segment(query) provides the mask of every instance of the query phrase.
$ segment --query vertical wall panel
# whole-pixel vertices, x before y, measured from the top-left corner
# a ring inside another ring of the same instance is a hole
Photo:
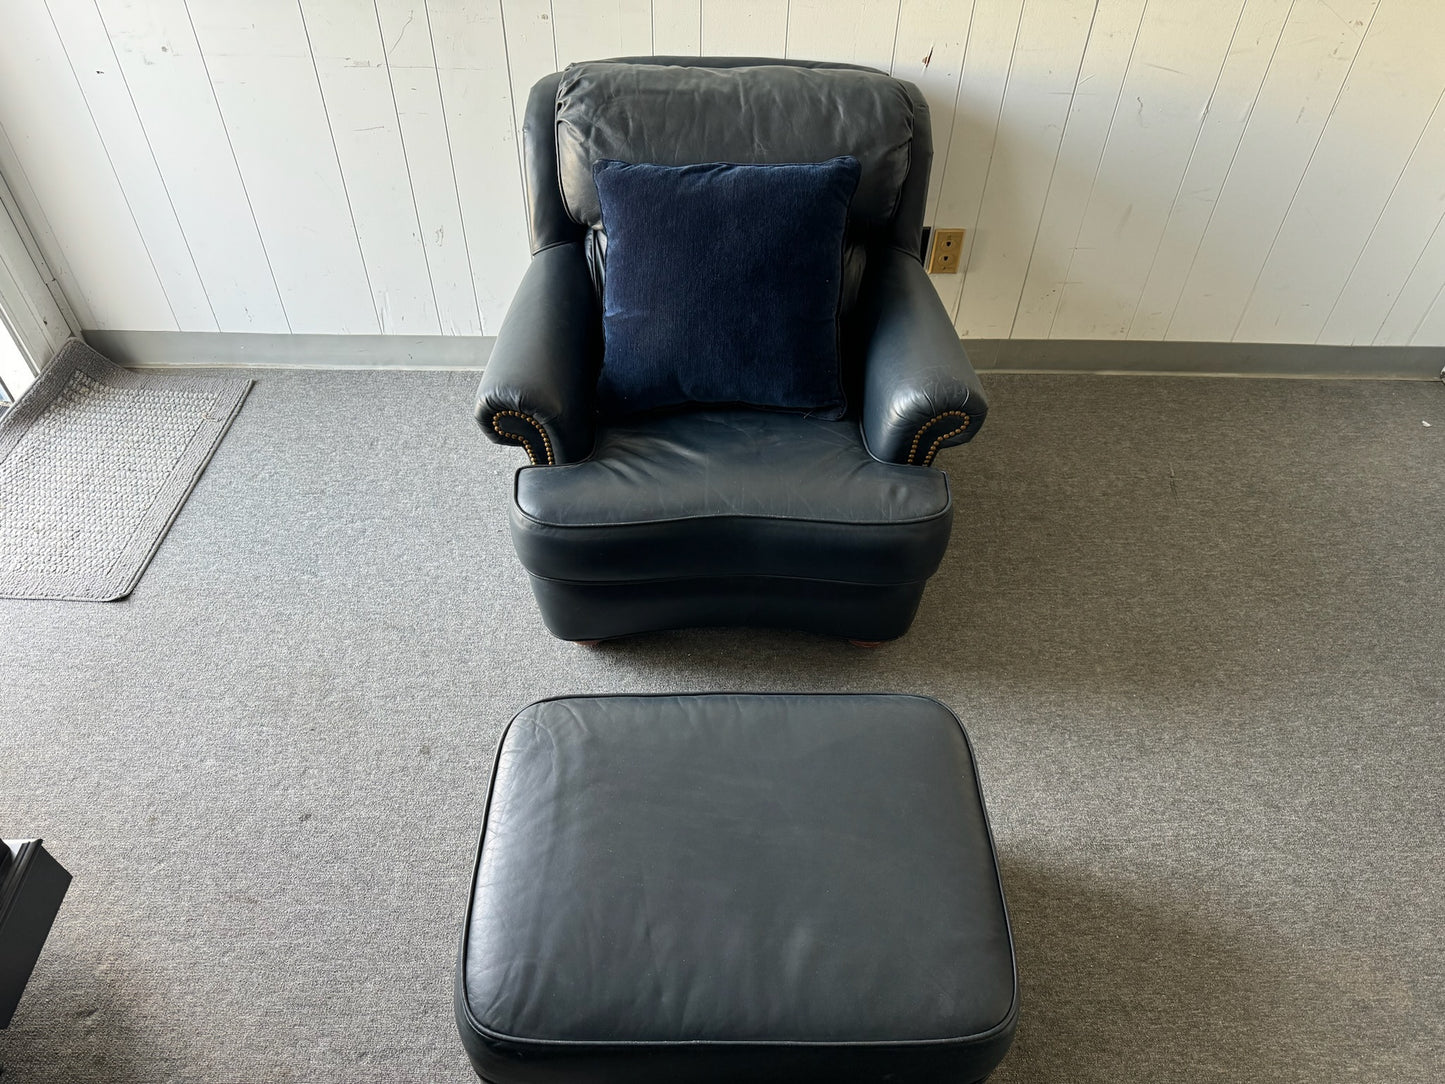
[[[1170,339],[1230,339],[1334,105],[1376,5],[1376,0],[1296,0],[1264,83],[1165,336]]]
[[[335,148],[339,160],[378,319],[383,333],[436,334],[440,329],[408,167],[376,12],[358,12],[352,0],[302,0],[302,12]]]
[[[505,44],[509,67],[518,162],[524,195],[531,197],[527,192],[528,180],[522,160],[522,133],[531,90],[537,81],[561,68],[554,31],[556,24],[552,14],[553,0],[503,0],[502,7],[505,24]]]
[[[900,12],[899,0],[791,0],[788,13],[787,56],[791,58],[841,61],[866,65],[887,71],[892,63],[895,34]]]
[[[560,70],[565,63],[560,57],[555,34],[551,0],[502,0],[502,11],[505,24],[505,45],[508,61],[515,130],[520,133],[530,90],[537,80],[550,73]]]
[[[1422,337],[1420,333],[1432,306],[1439,298],[1445,279],[1445,222],[1437,222],[1398,294],[1392,303],[1373,341],[1380,345],[1445,345],[1445,336],[1437,339]]]
[[[1025,338],[1048,338],[1076,246],[1113,119],[1119,107],[1122,86],[1138,36],[1145,0],[1102,0],[1096,9],[1058,153],[1052,168],[1010,334]]]
[[[1123,338],[1127,332],[1157,249],[1242,10],[1242,0],[1199,7],[1163,4],[1146,8],[1104,154],[1096,177],[1050,334],[1056,338]]]
[[[701,55],[735,55],[761,57],[779,57],[785,55],[787,43],[788,0],[702,0]]]
[[[938,227],[962,227],[968,230],[960,263],[967,270],[972,245],[1014,55],[1014,46],[1022,14],[1023,0],[976,0],[950,134],[942,193],[934,215]],[[955,315],[965,276],[961,273],[935,277],[934,283],[950,314]]]
[[[1374,343],[1402,295],[1407,282],[1423,259],[1427,246],[1445,220],[1445,94],[1437,98],[1433,112],[1329,315],[1317,342],[1343,344]],[[1435,281],[1445,278],[1445,268],[1441,268]],[[1445,50],[1444,42],[1436,48]]]
[[[932,227],[943,184],[944,167],[948,159],[955,116],[955,106],[974,7],[972,0],[904,0],[900,6],[891,74],[916,83],[929,103],[934,150],[925,220]]]
[[[221,331],[278,333],[290,330],[274,278],[194,34],[182,0],[100,0],[98,6],[147,143],[166,185],[168,195]]]
[[[1292,0],[1249,0],[1243,11],[1211,98],[1184,176],[1177,191],[1128,332],[1130,338],[1158,340],[1164,336],[1244,132],[1284,28]]]
[[[379,323],[299,7],[295,0],[255,0],[241,7],[223,0],[188,0],[196,34],[292,331],[322,333],[379,332]]]
[[[1027,3],[1019,27],[1013,71],[1008,84],[959,307],[956,324],[964,337],[1009,337],[1038,229],[1041,211],[1056,164],[1072,93],[1095,12],[1092,0],[1049,3]]]
[[[378,0],[375,6],[385,47],[384,60],[395,99],[396,111],[410,178],[410,186],[440,330],[443,334],[472,335],[481,334],[481,322],[453,170],[450,142],[441,97],[427,10],[422,0]]]
[[[652,0],[618,0],[618,39],[622,55],[633,56],[646,56],[655,54]]]
[[[1440,59],[1445,48],[1445,5],[1430,5],[1419,11],[1385,2],[1376,13],[1258,279],[1234,337],[1243,341],[1312,342],[1318,338],[1328,315],[1422,133],[1445,80]]]
[[[47,247],[46,257],[70,279],[64,284],[82,318],[92,327],[175,330],[177,325],[141,234],[134,220],[45,6],[38,3],[0,4],[0,124],[16,157],[2,162],[7,174],[20,174],[27,183],[12,185],[28,220],[44,218],[50,230],[37,230],[37,239]]]
[[[495,334],[528,261],[524,210],[501,11],[498,4],[478,4],[470,0],[430,0],[428,11],[462,216],[484,333]]]
[[[610,0],[604,3],[593,0],[552,0],[550,5],[556,43],[557,60],[562,67],[574,62],[623,56],[650,55],[653,51],[650,0]]]
[[[699,55],[701,44],[701,0],[653,0],[652,7],[653,37],[654,52],[659,55],[682,56]]]
[[[150,148],[94,0],[48,0],[48,7],[63,44],[72,73],[79,86],[180,330],[187,331],[216,331],[218,326],[204,287]]]
[[[1410,340],[1410,345],[1421,346],[1438,346],[1445,343],[1445,287],[1437,288],[1433,303]]]

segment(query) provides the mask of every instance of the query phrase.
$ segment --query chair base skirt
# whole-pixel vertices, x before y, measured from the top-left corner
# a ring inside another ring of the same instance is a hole
[[[853,640],[877,642],[895,639],[906,633],[916,613],[926,582],[873,585],[772,577],[730,577],[612,583],[589,583],[554,580],[528,574],[545,625],[552,634],[564,640],[604,640],[638,633],[697,627],[736,626],[791,629]]]

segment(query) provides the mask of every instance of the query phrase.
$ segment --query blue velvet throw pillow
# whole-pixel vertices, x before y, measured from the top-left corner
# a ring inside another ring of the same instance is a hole
[[[598,384],[600,410],[615,417],[686,404],[730,404],[840,417],[844,409],[838,342],[844,234],[861,167],[853,156],[812,164],[707,164],[676,166],[600,161],[593,168],[607,241],[604,290],[604,357]]]

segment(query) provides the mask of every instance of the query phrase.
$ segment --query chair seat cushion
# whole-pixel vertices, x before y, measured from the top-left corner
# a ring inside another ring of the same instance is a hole
[[[963,1084],[985,1078],[1010,1045],[1017,1013],[1014,955],[989,829],[969,744],[957,717],[936,701],[918,696],[712,694],[565,698],[531,705],[515,718],[502,739],[491,783],[458,972],[456,1009],[460,1034],[481,1077],[496,1084],[786,1082],[790,1084]]]
[[[953,512],[945,474],[934,469],[878,462],[867,453],[856,422],[747,411],[719,411],[664,416],[604,427],[588,460],[561,466],[523,468],[517,473],[512,520],[513,539],[522,565],[535,577],[580,582],[622,582],[701,577],[773,576],[865,584],[920,583],[937,569],[947,545]]]

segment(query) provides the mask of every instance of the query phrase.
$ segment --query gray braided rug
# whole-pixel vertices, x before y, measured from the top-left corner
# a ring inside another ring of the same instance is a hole
[[[121,369],[76,339],[63,346],[49,367],[0,421],[0,598],[110,601],[130,594],[246,397],[251,381],[137,372]]]

